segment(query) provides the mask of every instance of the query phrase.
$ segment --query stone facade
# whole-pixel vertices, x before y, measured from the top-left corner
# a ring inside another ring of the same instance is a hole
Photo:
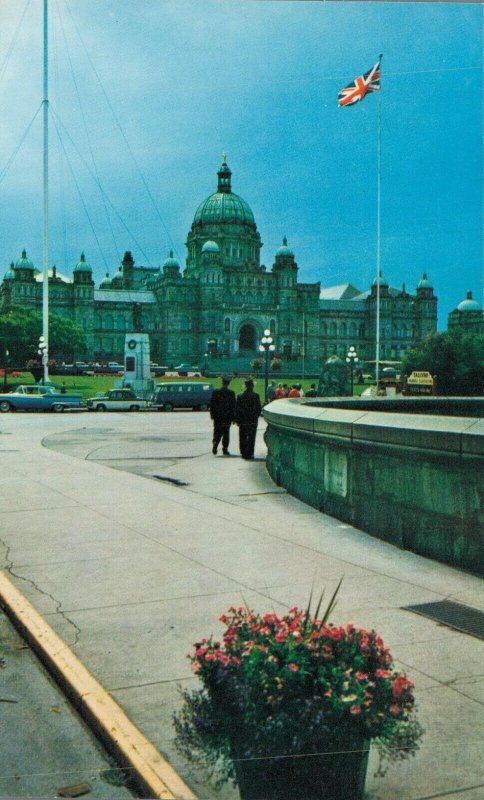
[[[377,281],[368,292],[362,292],[349,284],[321,289],[320,283],[303,283],[298,281],[298,265],[285,237],[269,271],[260,261],[262,242],[253,214],[248,204],[231,190],[231,170],[224,159],[218,172],[217,191],[199,205],[187,237],[187,257],[184,272],[171,253],[160,269],[136,266],[130,252],[126,252],[114,277],[107,276],[96,289],[91,270],[83,253],[70,278],[58,273],[55,267],[49,273],[50,310],[73,320],[86,332],[87,352],[78,354],[78,359],[122,361],[125,331],[143,331],[149,334],[153,361],[173,366],[181,362],[201,363],[208,359],[220,369],[244,371],[258,353],[259,343],[265,329],[270,328],[276,347],[276,354],[293,366],[318,371],[322,362],[333,353],[343,357],[351,344],[355,347],[361,360],[373,360],[375,348]],[[424,274],[413,296],[403,289],[393,289],[380,275],[381,359],[399,359],[407,349],[437,327],[437,301],[430,283]],[[42,276],[23,251],[20,259],[7,270],[0,288],[3,304],[13,303],[42,309]]]

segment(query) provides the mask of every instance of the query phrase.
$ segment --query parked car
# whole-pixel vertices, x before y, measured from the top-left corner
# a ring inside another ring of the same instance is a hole
[[[107,392],[103,395],[97,395],[87,400],[87,406],[89,410],[102,412],[107,411],[134,411],[145,410],[150,406],[147,400],[137,397],[131,389],[116,389]]]
[[[205,411],[209,409],[213,390],[213,385],[193,382],[174,382],[170,383],[162,383],[157,385],[150,404],[155,407],[160,411],[171,411],[175,408],[190,408],[197,410]]]
[[[49,385],[19,385],[14,392],[4,394],[0,394],[0,412],[5,412],[21,410],[31,411],[36,410],[43,410],[57,412],[61,412],[68,408],[79,408],[82,404],[82,395],[62,393],[53,386]]]

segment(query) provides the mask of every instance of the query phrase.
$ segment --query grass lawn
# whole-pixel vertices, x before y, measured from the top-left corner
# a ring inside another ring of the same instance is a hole
[[[49,377],[54,384],[59,389],[64,383],[67,391],[82,395],[85,399],[114,388],[116,383],[120,380],[120,376],[95,375],[91,376],[54,376]],[[160,383],[186,381],[192,381],[196,383],[210,383],[216,388],[221,386],[221,378],[170,378],[160,377],[155,380],[155,384]],[[34,384],[35,382],[30,372],[23,372],[17,377],[8,376],[8,387],[11,392],[18,384]],[[289,387],[295,383],[300,383],[305,393],[315,381],[314,379],[299,380],[297,381],[280,375],[273,379],[276,383],[287,383]],[[254,379],[256,392],[260,395],[262,402],[264,398],[264,376],[256,376]],[[244,390],[244,378],[235,378],[231,381],[230,388],[238,394]],[[354,394],[359,395],[366,388],[365,384],[355,384]],[[3,392],[3,383],[0,379],[0,392]]]

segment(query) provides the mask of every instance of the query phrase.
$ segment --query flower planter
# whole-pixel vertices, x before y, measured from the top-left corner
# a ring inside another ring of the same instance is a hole
[[[262,759],[244,759],[234,750],[234,766],[241,800],[294,800],[298,798],[306,800],[363,800],[369,753],[369,741],[362,740],[357,746],[354,742],[321,742],[321,752],[313,755]]]
[[[219,619],[227,626],[221,642],[212,637],[197,642],[191,661],[193,670],[202,681],[202,689],[181,691],[184,702],[179,714],[174,715],[177,748],[188,760],[199,764],[218,785],[227,780],[237,781],[241,800],[363,800],[370,741],[374,742],[380,761],[377,774],[384,775],[387,764],[405,759],[415,754],[423,731],[416,718],[412,682],[395,670],[390,652],[376,632],[358,628],[353,625],[337,626],[327,622],[337,591],[324,615],[318,618],[319,603],[313,618],[308,610],[295,607],[282,617],[273,612],[262,615],[246,608],[232,608]]]

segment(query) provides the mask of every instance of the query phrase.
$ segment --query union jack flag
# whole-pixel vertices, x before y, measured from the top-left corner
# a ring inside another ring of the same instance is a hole
[[[376,91],[380,89],[380,67],[381,55],[380,60],[366,73],[362,76],[358,77],[349,85],[339,92],[338,97],[338,105],[341,107],[351,105],[363,100],[367,93]]]

